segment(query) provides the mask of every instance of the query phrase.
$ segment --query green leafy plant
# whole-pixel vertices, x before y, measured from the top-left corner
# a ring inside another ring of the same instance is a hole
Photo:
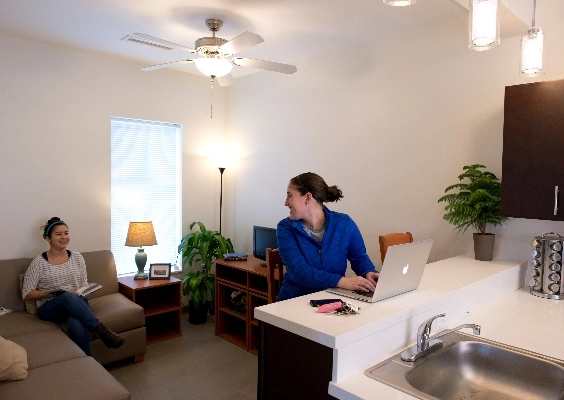
[[[223,237],[218,231],[207,230],[204,224],[200,222],[193,222],[190,226],[190,233],[183,237],[178,247],[178,254],[182,253],[182,263],[183,269],[187,264],[191,269],[194,263],[199,261],[202,265],[202,269],[189,272],[183,279],[183,295],[191,295],[191,299],[195,307],[199,308],[214,296],[215,275],[211,273],[211,269],[214,259],[223,258],[223,254],[233,252],[233,246],[230,239]],[[193,231],[193,227],[197,224],[200,229],[197,231]]]
[[[507,220],[508,218],[501,216],[501,184],[498,179],[493,173],[480,170],[487,168],[483,165],[476,164],[462,167],[465,172],[458,176],[460,183],[449,186],[445,189],[445,193],[458,189],[458,192],[446,194],[439,199],[438,202],[446,202],[444,219],[455,226],[459,233],[461,231],[465,232],[469,227],[473,227],[479,234],[486,234],[486,225],[489,224],[496,226]]]

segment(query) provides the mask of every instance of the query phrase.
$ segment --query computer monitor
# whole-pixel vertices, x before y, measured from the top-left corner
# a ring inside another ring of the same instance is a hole
[[[262,260],[266,260],[266,248],[277,249],[276,229],[258,226],[253,226],[253,253],[254,257]]]

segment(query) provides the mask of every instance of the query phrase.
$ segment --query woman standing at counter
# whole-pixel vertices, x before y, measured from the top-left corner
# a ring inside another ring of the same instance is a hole
[[[335,287],[367,292],[374,291],[379,274],[367,254],[363,239],[357,226],[348,215],[332,211],[324,206],[324,202],[335,202],[343,198],[342,191],[336,186],[328,186],[322,177],[314,173],[308,172],[299,175],[291,179],[288,186],[285,204],[290,210],[290,215],[277,224],[277,237],[279,253],[287,270],[278,297],[280,301]],[[348,260],[357,276],[348,278],[344,277]]]

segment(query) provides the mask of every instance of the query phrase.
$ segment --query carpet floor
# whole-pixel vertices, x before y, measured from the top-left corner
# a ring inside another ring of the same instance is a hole
[[[143,362],[135,364],[130,361],[122,361],[106,365],[106,369],[131,392],[133,400],[165,400],[185,399],[216,400],[245,400],[256,399],[257,395],[258,360],[256,356],[216,336],[214,332],[215,317],[211,316],[206,324],[192,325],[188,323],[188,314],[182,314],[182,337],[172,339],[149,345]]]

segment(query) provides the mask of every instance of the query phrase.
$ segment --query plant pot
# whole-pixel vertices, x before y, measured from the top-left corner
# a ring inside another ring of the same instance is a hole
[[[208,307],[207,303],[201,304],[197,309],[191,300],[189,302],[189,311],[188,320],[190,324],[203,324],[207,322],[208,311]]]
[[[492,261],[493,257],[495,238],[494,234],[485,234],[473,233],[475,259],[481,261]]]

